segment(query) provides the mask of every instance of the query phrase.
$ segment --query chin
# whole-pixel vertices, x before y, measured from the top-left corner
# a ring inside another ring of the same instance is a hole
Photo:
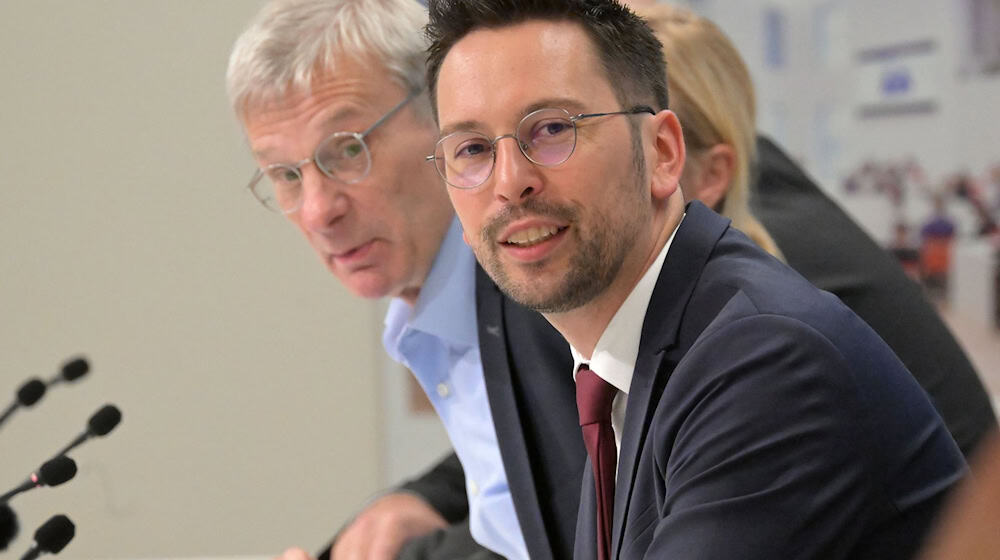
[[[383,285],[367,285],[355,286],[350,286],[349,289],[355,296],[366,299],[380,299],[386,297],[392,297],[397,295],[398,290],[394,290],[387,288]]]
[[[360,272],[355,274],[340,278],[342,284],[355,296],[367,299],[377,299],[391,296],[395,296],[400,289],[383,276],[379,275],[368,274]]]

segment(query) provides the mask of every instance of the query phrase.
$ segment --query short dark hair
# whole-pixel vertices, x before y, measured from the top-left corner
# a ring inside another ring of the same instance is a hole
[[[442,62],[452,47],[467,34],[479,28],[499,28],[535,19],[576,22],[583,27],[594,44],[609,82],[624,109],[641,104],[653,104],[659,111],[668,108],[668,95],[662,45],[646,22],[615,0],[429,0],[429,21],[425,31],[431,45],[428,50],[427,83],[436,115],[436,83]]]

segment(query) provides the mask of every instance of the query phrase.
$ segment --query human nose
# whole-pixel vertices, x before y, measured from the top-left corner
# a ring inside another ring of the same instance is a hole
[[[302,227],[310,231],[321,233],[328,230],[347,212],[348,202],[341,185],[338,181],[329,178],[315,165],[308,165],[300,170],[302,184],[301,195],[303,199],[299,212]]]
[[[503,203],[518,202],[541,191],[542,183],[538,167],[527,158],[520,148],[520,140],[512,134],[499,137],[494,143],[494,195]],[[506,138],[511,138],[515,142],[499,142]]]

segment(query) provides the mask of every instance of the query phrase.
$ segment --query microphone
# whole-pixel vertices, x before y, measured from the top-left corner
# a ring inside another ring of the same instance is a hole
[[[35,560],[43,553],[57,554],[75,537],[75,526],[67,516],[59,514],[52,517],[37,529],[34,535],[35,542],[29,550],[22,556],[20,560]]]
[[[56,456],[64,455],[87,440],[95,436],[104,436],[116,427],[121,420],[122,415],[119,409],[115,406],[111,404],[107,404],[92,415],[88,421],[87,429],[78,436],[72,442],[57,453]]]
[[[0,552],[5,550],[10,542],[12,542],[19,532],[19,527],[16,514],[6,503],[0,504]]]
[[[61,455],[43,463],[36,473],[32,473],[25,482],[15,488],[0,496],[0,504],[5,504],[11,498],[16,495],[38,487],[47,486],[57,486],[73,478],[78,470],[74,459]]]
[[[32,378],[26,382],[17,390],[15,399],[0,416],[0,426],[20,407],[30,407],[39,401],[45,393],[47,385],[37,378]]]
[[[20,407],[29,407],[33,405],[44,396],[47,387],[58,383],[74,381],[87,374],[90,368],[89,362],[83,357],[70,360],[64,363],[59,373],[46,382],[36,377],[29,380],[17,391],[16,399],[0,416],[0,426]]]
[[[89,362],[83,357],[70,360],[64,363],[59,373],[58,373],[47,382],[48,386],[63,382],[72,382],[86,375],[90,369]]]

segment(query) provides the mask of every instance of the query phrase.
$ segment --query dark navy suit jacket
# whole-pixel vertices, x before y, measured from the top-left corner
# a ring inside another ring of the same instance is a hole
[[[573,363],[567,342],[541,315],[506,298],[482,269],[477,267],[477,318],[479,325],[480,350],[487,391],[508,483],[529,555],[532,560],[564,559],[573,551],[576,520],[580,499],[579,491],[586,455],[579,426],[572,373]]]
[[[762,251],[721,217],[693,201],[673,241],[648,306],[623,427],[616,491],[612,549],[613,558],[787,559],[798,558],[909,558],[917,549],[944,495],[967,471],[962,455],[922,389],[880,338],[833,295],[818,290],[793,271]],[[594,490],[589,464],[584,470],[574,557],[584,560],[596,557]],[[501,442],[507,436],[497,424]]]
[[[963,450],[969,453],[983,435],[996,425],[984,389],[950,334],[899,268],[771,142],[758,140],[761,174],[755,195],[756,213],[777,241],[789,263],[819,287],[835,293],[881,333],[932,397]],[[581,440],[571,432],[576,421],[572,379],[559,373],[573,368],[565,342],[542,317],[503,297],[481,269],[477,275],[477,298],[481,346],[489,397],[498,430],[515,434],[499,441],[509,482],[530,555],[534,559],[566,558],[572,555],[580,487],[585,453]],[[405,486],[421,495],[451,519],[465,516],[464,480],[457,458],[453,455],[438,468]],[[455,528],[464,532],[470,555],[476,548],[466,528]],[[444,555],[422,554],[421,558],[455,558],[451,551]]]

